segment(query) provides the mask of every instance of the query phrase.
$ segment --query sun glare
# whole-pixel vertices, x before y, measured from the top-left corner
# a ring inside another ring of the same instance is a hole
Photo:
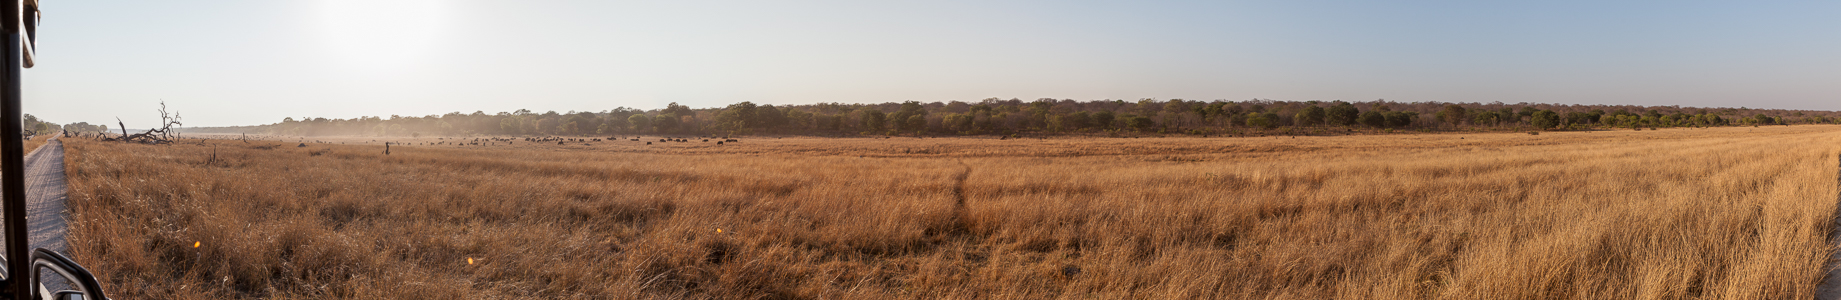
[[[398,69],[426,55],[433,49],[443,26],[444,5],[436,0],[321,0],[317,8],[318,30],[322,36],[321,43],[331,58],[346,66],[372,72]]]

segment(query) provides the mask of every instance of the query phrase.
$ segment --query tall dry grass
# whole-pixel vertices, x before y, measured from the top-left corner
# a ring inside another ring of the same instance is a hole
[[[1498,134],[1304,138],[983,140],[945,139],[749,140],[739,145],[511,145],[500,147],[394,146],[387,156],[381,146],[209,141],[157,146],[68,141],[73,251],[120,298],[179,299],[258,298],[607,298],[942,298],[1596,299],[1669,298],[1771,299],[1810,298],[1824,271],[1837,201],[1838,126],[1542,134]]]
[[[24,153],[29,154],[33,152],[41,146],[47,143],[52,136],[50,135],[39,135],[23,141],[22,145]]]

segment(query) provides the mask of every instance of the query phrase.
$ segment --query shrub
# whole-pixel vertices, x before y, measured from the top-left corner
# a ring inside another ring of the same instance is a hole
[[[1142,131],[1147,129],[1155,125],[1151,118],[1143,116],[1137,116],[1133,115],[1126,118],[1128,126],[1134,129]]]
[[[1330,125],[1347,126],[1356,124],[1361,115],[1359,111],[1351,104],[1343,101],[1335,101],[1333,105],[1326,110],[1326,119]]]
[[[1437,115],[1441,121],[1454,125],[1458,125],[1467,120],[1468,118],[1467,110],[1463,107],[1455,104],[1447,104]]]
[[[1368,111],[1360,114],[1359,122],[1364,125],[1375,127],[1385,127],[1387,123],[1385,117],[1382,113],[1375,111]]]
[[[1315,106],[1309,106],[1295,115],[1295,125],[1304,126],[1319,125],[1323,123],[1326,116],[1326,112],[1323,108]]]
[[[1550,110],[1541,110],[1533,113],[1529,122],[1537,128],[1545,130],[1553,129],[1557,127],[1561,124],[1561,117],[1556,113]]]
[[[1395,111],[1384,113],[1387,125],[1393,127],[1403,127],[1408,126],[1414,123],[1418,117],[1418,113],[1405,111]]]
[[[1250,127],[1257,127],[1267,129],[1273,129],[1277,127],[1276,117],[1276,113],[1249,113],[1247,116],[1246,125]]]

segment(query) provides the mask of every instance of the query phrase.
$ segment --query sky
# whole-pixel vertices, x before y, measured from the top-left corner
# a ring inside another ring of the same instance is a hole
[[[1346,100],[1663,105],[1841,110],[1841,1],[778,1],[188,0],[43,0],[37,66],[24,72],[26,112],[54,122],[112,123],[118,117],[134,129],[156,124],[159,101],[182,114],[188,126],[257,125],[304,117],[414,116],[472,111],[601,111],[621,107],[656,109],[673,102],[700,108],[745,101],[772,104],[974,101],[990,97],[1032,99]]]

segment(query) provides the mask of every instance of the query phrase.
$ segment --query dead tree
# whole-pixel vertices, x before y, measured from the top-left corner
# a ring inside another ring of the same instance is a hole
[[[174,139],[178,138],[178,134],[173,127],[177,125],[183,125],[179,113],[169,113],[163,101],[159,110],[162,119],[162,123],[158,128],[150,129],[148,131],[131,135],[127,133],[127,129],[124,123],[118,118],[118,124],[123,131],[123,135],[118,138],[113,138],[103,139],[106,141],[117,141],[134,143],[157,144],[164,144],[171,143]]]

